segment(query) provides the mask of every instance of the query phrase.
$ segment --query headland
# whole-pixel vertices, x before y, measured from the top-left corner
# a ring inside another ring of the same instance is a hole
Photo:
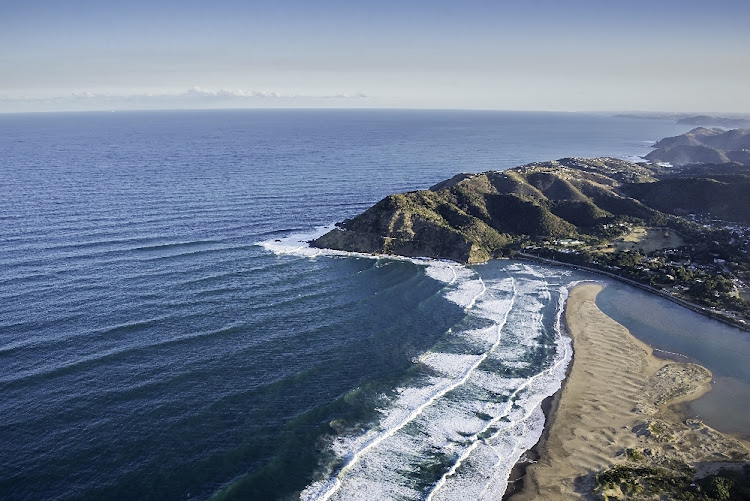
[[[310,246],[366,253],[439,258],[475,265],[497,257],[521,257],[570,265],[619,279],[665,297],[694,310],[750,331],[750,200],[745,195],[750,186],[750,157],[731,153],[750,137],[750,130],[730,132],[698,128],[685,135],[658,141],[659,154],[674,154],[673,165],[643,162],[635,163],[613,158],[570,158],[524,165],[509,170],[457,175],[425,190],[391,195],[312,242]],[[705,367],[656,358],[652,349],[598,309],[594,301],[601,286],[580,285],[571,292],[564,316],[574,344],[573,362],[562,390],[544,407],[548,418],[542,441],[535,447],[536,463],[526,466],[521,488],[506,496],[514,501],[534,499],[750,499],[750,445],[744,437],[731,437],[683,415],[680,405],[710,391],[712,375]],[[702,148],[722,149],[715,157],[685,156],[697,141]]]
[[[314,247],[369,253],[447,259],[468,264],[481,263],[496,257],[533,256],[579,266],[645,286],[671,298],[702,308],[704,313],[749,331],[750,325],[750,199],[745,195],[750,188],[750,165],[672,167],[607,158],[566,158],[555,161],[535,163],[501,171],[457,175],[426,190],[390,195],[356,217],[338,224],[333,230],[311,242]]]

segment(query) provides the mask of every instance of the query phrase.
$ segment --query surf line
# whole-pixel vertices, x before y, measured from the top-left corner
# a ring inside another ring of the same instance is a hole
[[[513,399],[534,381],[542,376],[555,370],[568,359],[569,351],[568,345],[564,345],[565,350],[562,356],[550,367],[528,379],[512,393],[503,412],[493,419],[480,431],[472,436],[473,442],[459,457],[452,467],[445,473],[428,494],[426,501],[433,501],[436,493],[445,486],[448,477],[453,476],[461,465],[481,443],[494,439],[502,432],[519,423],[526,429],[526,421],[532,412],[536,410],[537,406],[527,409],[521,419],[500,428],[487,439],[480,440],[479,436],[491,428],[501,419],[506,416],[514,403]],[[562,340],[561,317],[567,295],[567,289],[563,286],[561,293],[555,325],[558,342]],[[490,480],[480,494],[480,496],[484,495],[492,479]],[[493,466],[493,470],[500,463],[499,459]],[[515,453],[517,447],[513,449]]]
[[[452,272],[453,276],[448,285],[452,285],[458,279],[458,275],[456,271],[456,266],[450,265],[450,268]]]
[[[576,281],[571,283],[566,287],[561,287],[560,291],[561,293],[558,302],[558,310],[555,323],[557,338],[558,342],[564,342],[563,333],[561,320],[565,305],[570,289],[576,285],[585,281]],[[541,373],[550,372],[558,367],[566,360],[570,361],[572,358],[572,346],[569,344],[563,344],[565,351],[562,357],[551,367]],[[538,407],[528,409],[521,420],[524,430],[527,428],[526,421],[531,413],[535,411]],[[479,494],[480,498],[485,494],[491,483],[491,478],[485,485],[484,489]],[[510,427],[506,426],[492,435],[488,440],[491,440],[497,437],[501,431]],[[494,470],[500,462],[500,457],[493,466]],[[515,445],[513,452],[518,451],[518,446]]]
[[[485,293],[487,289],[485,284],[481,277],[478,278],[482,286],[482,290],[475,296],[465,308],[467,310],[472,308],[475,304],[478,299]],[[516,298],[515,297],[515,282],[513,282],[513,294],[512,299]],[[494,343],[496,344],[492,346],[494,346],[498,343]],[[507,319],[507,313],[506,316]],[[498,340],[499,343],[499,337]]]
[[[358,451],[351,455],[348,460],[331,481],[327,482],[328,487],[324,493],[316,498],[322,501],[328,501],[342,486],[341,477],[351,470],[363,455],[386,439],[390,437],[418,417],[426,408],[449,392],[465,384],[473,372],[499,344],[502,330],[513,307],[516,295],[515,280],[511,277],[512,284],[512,295],[511,300],[502,320],[497,327],[497,339],[489,349],[473,364],[466,370],[460,379],[438,391],[411,412],[408,417],[396,426],[383,432],[372,439]],[[486,289],[484,282],[480,277],[483,289],[472,301],[467,309],[473,306],[478,297],[485,293]]]
[[[486,495],[487,491],[492,483],[492,477],[486,483],[484,487],[477,497],[479,499],[487,499],[483,497]],[[521,421],[522,430],[521,434],[522,436],[526,434],[528,428],[526,423],[526,419],[530,413],[527,413]],[[498,459],[492,467],[493,471],[500,463],[502,458],[497,455]],[[518,449],[518,445],[515,445],[511,454],[511,457]],[[496,437],[498,434],[493,434],[492,438]],[[536,463],[536,461],[529,461],[532,463]],[[506,480],[506,491],[507,489],[507,478]],[[536,406],[532,411],[536,409]]]
[[[309,246],[305,244],[294,248],[281,250],[271,251],[273,252],[277,255],[285,255],[289,254],[292,255],[299,251],[309,247]]]

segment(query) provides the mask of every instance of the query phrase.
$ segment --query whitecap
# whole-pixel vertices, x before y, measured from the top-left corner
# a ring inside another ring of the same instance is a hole
[[[506,266],[508,277],[484,279],[474,269],[451,262],[409,259],[425,268],[425,275],[443,284],[442,296],[467,310],[466,329],[456,325],[445,333],[452,351],[434,348],[414,358],[414,362],[428,369],[383,400],[378,422],[366,431],[353,430],[331,441],[330,451],[338,458],[330,473],[307,487],[299,497],[305,500],[351,499],[414,499],[499,498],[506,489],[508,475],[515,462],[539,439],[545,422],[540,403],[560,388],[572,352],[569,339],[563,335],[560,319],[568,288],[557,290],[557,304],[552,304],[553,295],[549,281],[567,276],[559,270],[513,262]],[[425,467],[442,469],[443,474],[431,487],[418,478]],[[530,361],[531,353],[543,343],[551,355],[542,363]],[[548,333],[542,322],[547,308],[555,309],[554,333]],[[523,372],[529,377],[512,377]],[[497,371],[498,366],[510,372]]]

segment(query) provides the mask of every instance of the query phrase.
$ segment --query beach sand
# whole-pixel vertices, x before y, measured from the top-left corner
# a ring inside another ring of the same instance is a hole
[[[748,461],[748,444],[737,438],[724,435],[695,420],[686,420],[680,411],[679,403],[693,399],[710,390],[711,373],[699,365],[679,363],[654,357],[650,347],[632,336],[625,328],[602,313],[595,304],[595,299],[602,286],[593,284],[582,284],[573,289],[567,302],[565,316],[567,327],[573,340],[574,355],[571,367],[563,388],[552,403],[544,436],[536,448],[540,461],[527,467],[522,489],[508,497],[514,501],[537,499],[552,500],[591,499],[597,473],[614,464],[629,462],[627,449],[639,451],[641,464],[661,465],[676,459],[695,466],[697,475],[711,473],[732,460]]]

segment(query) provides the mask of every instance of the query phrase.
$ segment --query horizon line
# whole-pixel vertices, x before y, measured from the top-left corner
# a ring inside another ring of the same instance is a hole
[[[662,117],[666,118],[686,116],[710,116],[714,118],[745,118],[750,119],[750,112],[693,111],[643,110],[624,110],[620,109],[602,110],[565,110],[531,109],[483,108],[458,108],[454,107],[444,108],[400,107],[311,107],[224,107],[202,108],[153,108],[111,109],[45,110],[10,111],[0,111],[0,115],[50,114],[121,113],[170,112],[200,112],[223,111],[445,111],[468,112],[544,113],[577,114],[608,114],[639,115],[656,118]]]

